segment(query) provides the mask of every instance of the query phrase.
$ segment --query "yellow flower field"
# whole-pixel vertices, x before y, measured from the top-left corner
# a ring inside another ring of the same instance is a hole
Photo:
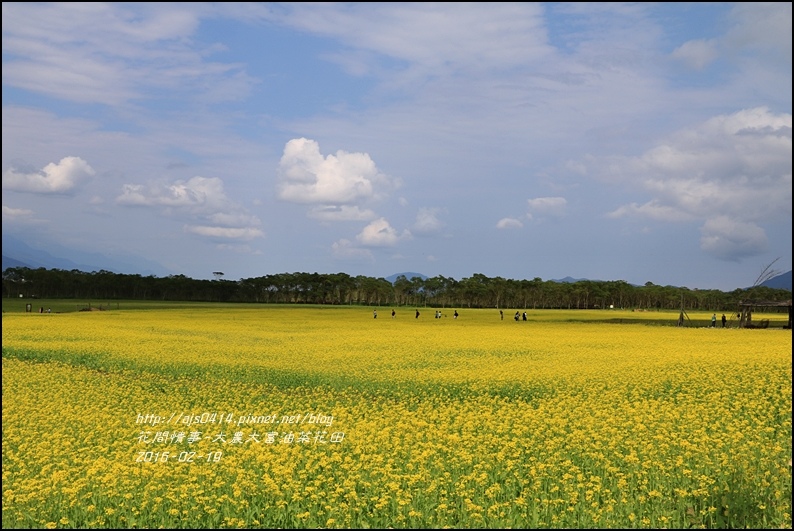
[[[588,312],[532,311],[528,322],[501,321],[495,310],[446,310],[435,320],[432,309],[399,309],[393,320],[387,307],[375,319],[370,308],[197,305],[187,308],[41,314],[7,313],[3,315],[3,527],[71,528],[76,527],[357,527],[646,527],[791,527],[792,346],[790,330],[739,330],[587,322]]]

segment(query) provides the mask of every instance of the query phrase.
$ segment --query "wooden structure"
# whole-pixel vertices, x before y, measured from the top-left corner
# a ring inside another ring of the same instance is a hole
[[[786,328],[791,329],[792,323],[792,299],[785,301],[749,300],[740,302],[739,323],[739,328],[764,328],[768,327],[768,320],[763,320],[757,324],[752,321],[752,312],[757,309],[772,308],[777,308],[788,307],[788,322]]]

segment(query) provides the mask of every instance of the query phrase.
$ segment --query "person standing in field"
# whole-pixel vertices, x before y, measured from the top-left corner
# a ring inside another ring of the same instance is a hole
[[[727,319],[725,314],[723,312],[721,319],[722,323],[722,327],[725,328],[726,326]]]
[[[418,319],[420,315],[420,313],[418,309],[416,311],[415,318]]]
[[[711,326],[712,328],[716,328],[716,314],[713,314],[711,320]]]
[[[525,310],[522,315],[522,319],[523,321],[527,321],[527,314]]]
[[[453,318],[456,319],[457,319],[459,315],[457,311],[456,309],[453,315]]]
[[[391,313],[392,318],[394,319],[396,314],[395,310],[393,309]]]
[[[375,318],[376,320],[377,316],[377,310],[374,310],[373,313],[373,318]]]
[[[504,315],[503,310],[501,310],[499,311],[500,315],[500,320],[503,320],[504,319]]]

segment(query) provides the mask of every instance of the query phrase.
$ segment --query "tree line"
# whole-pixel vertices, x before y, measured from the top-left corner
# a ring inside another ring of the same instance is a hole
[[[143,300],[307,304],[391,306],[542,309],[585,309],[624,308],[719,311],[737,307],[740,302],[747,299],[778,301],[791,300],[791,291],[760,286],[727,292],[658,285],[648,282],[642,287],[623,281],[599,281],[583,280],[567,283],[541,279],[521,280],[491,277],[478,273],[459,280],[441,275],[428,278],[398,276],[393,283],[385,279],[365,276],[351,276],[345,273],[279,273],[234,281],[217,278],[212,280],[199,280],[180,275],[162,277],[115,273],[105,270],[90,272],[74,270],[16,267],[3,271],[3,297],[99,300]]]

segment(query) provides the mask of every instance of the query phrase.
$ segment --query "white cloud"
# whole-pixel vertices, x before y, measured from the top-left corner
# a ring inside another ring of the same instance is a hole
[[[687,42],[674,50],[672,54],[673,58],[680,60],[695,70],[701,70],[713,61],[717,56],[716,41],[712,39],[700,39]]]
[[[13,208],[3,205],[2,208],[2,221],[9,226],[15,225],[18,226],[42,226],[48,224],[48,221],[40,218],[35,217],[35,211],[28,209],[23,209]]]
[[[508,218],[503,218],[499,220],[496,226],[499,229],[512,229],[519,228],[523,227],[523,223],[519,219],[512,218],[506,217]]]
[[[187,225],[183,228],[186,232],[207,237],[211,239],[236,240],[248,241],[255,238],[264,237],[264,233],[259,229],[247,227],[241,228],[210,226]]]
[[[396,245],[399,241],[412,238],[410,232],[406,230],[401,234],[395,229],[390,224],[384,217],[373,221],[364,228],[356,237],[359,242],[364,246],[381,247],[390,247]]]
[[[340,150],[334,155],[322,156],[317,142],[304,138],[290,140],[286,145],[279,166],[281,178],[278,192],[281,199],[286,201],[307,204],[338,205],[350,205],[381,197],[394,186],[393,182],[379,171],[367,153],[350,153]]]
[[[535,215],[559,217],[564,215],[567,204],[567,200],[562,197],[538,197],[540,198],[528,199],[528,203],[529,211],[528,215],[530,219]]]
[[[197,209],[212,208],[227,202],[222,180],[218,178],[207,178],[198,176],[192,178],[187,181],[179,180],[171,184],[160,184],[154,183],[146,187],[142,185],[128,184],[124,185],[122,193],[116,200],[118,204],[136,206],[160,206]]]
[[[239,227],[244,226],[259,225],[260,221],[257,217],[247,213],[237,211],[239,212],[217,212],[206,216],[206,218],[214,224],[229,227]]]
[[[30,219],[34,212],[28,209],[16,209],[8,207],[4,205],[2,207],[2,217],[4,222],[12,222],[22,220],[26,220]]]
[[[151,183],[147,185],[129,184],[123,185],[121,195],[116,198],[116,202],[120,205],[162,209],[162,214],[169,217],[185,218],[203,223],[187,223],[183,229],[187,232],[213,240],[236,240],[245,241],[265,236],[264,232],[258,227],[262,224],[258,217],[250,214],[241,206],[228,198],[225,193],[223,179],[196,176],[186,181],[178,180],[172,183]]]
[[[707,220],[701,228],[701,249],[717,258],[729,261],[737,261],[742,258],[757,255],[765,251],[768,245],[768,240],[763,229],[755,224],[741,221],[733,220],[726,216],[719,216],[712,219]]]
[[[3,3],[3,84],[71,101],[118,106],[129,102],[152,90],[167,89],[180,95],[193,94],[204,100],[234,100],[247,93],[252,82],[238,64],[224,64],[206,60],[209,54],[218,51],[211,45],[201,50],[192,38],[199,26],[201,17],[213,8],[206,6],[148,6],[144,4],[80,3],[41,4],[25,3]]]
[[[373,71],[372,56],[364,51],[374,52],[411,65],[412,71],[401,73],[405,77],[448,71],[460,72],[465,69],[498,70],[520,66],[551,53],[543,18],[543,7],[532,3],[504,3],[496,5],[481,3],[463,3],[452,6],[455,15],[451,17],[450,6],[438,3],[349,4],[342,9],[332,4],[299,4],[291,4],[291,13],[284,19],[290,24],[312,32],[337,38],[361,52],[337,58],[354,75],[362,75]]]
[[[2,183],[2,188],[10,191],[49,194],[66,194],[75,189],[80,182],[94,176],[95,172],[88,163],[79,157],[70,156],[62,159],[57,163],[51,163],[47,165],[39,172],[21,173],[12,168],[7,169],[3,174]]]
[[[752,51],[761,52],[753,55],[753,60],[760,61],[779,61],[781,65],[787,65],[790,79],[790,75],[792,56],[792,2],[753,2],[753,3],[736,3],[730,13],[736,25],[728,32],[725,38],[725,45],[735,50]]]
[[[417,214],[415,222],[412,227],[411,233],[419,235],[431,235],[439,233],[444,225],[442,221],[438,219],[438,215],[443,212],[443,209],[437,208],[420,208]]]
[[[680,222],[694,220],[693,216],[671,206],[660,204],[658,201],[654,200],[641,205],[634,203],[622,206],[607,214],[606,217],[615,219],[636,216],[666,222]]]
[[[369,209],[363,209],[357,206],[343,205],[339,206],[322,206],[314,207],[309,210],[308,215],[311,218],[323,221],[366,221],[374,219],[376,216],[375,212]]]
[[[766,246],[766,236],[759,222],[790,220],[792,209],[792,114],[773,114],[768,109],[761,107],[715,117],[695,126],[680,131],[639,157],[619,157],[595,160],[605,178],[628,189],[639,186],[654,197],[640,207],[633,203],[619,207],[607,215],[614,218],[636,216],[665,221],[698,220],[729,220],[720,227],[713,221],[704,224],[703,249],[714,255],[728,259],[732,251],[735,258],[758,252]],[[728,230],[736,230],[735,238],[726,234]]]

